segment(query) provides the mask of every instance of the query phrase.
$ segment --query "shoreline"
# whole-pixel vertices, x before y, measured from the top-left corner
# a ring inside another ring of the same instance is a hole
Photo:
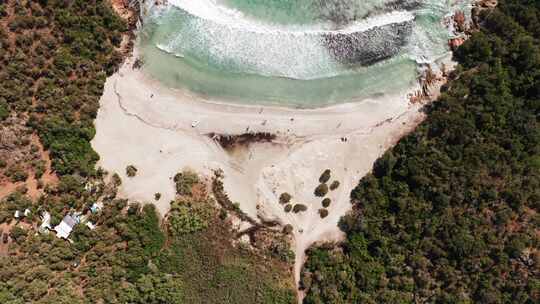
[[[238,202],[241,209],[253,218],[261,217],[293,226],[294,248],[296,259],[294,273],[297,284],[307,248],[319,241],[340,241],[343,236],[337,225],[338,221],[351,207],[350,192],[364,175],[371,171],[374,161],[423,120],[422,103],[410,104],[407,92],[315,109],[300,109],[266,106],[252,106],[202,101],[192,94],[176,89],[170,89],[144,74],[142,70],[132,68],[136,56],[127,59],[119,71],[107,79],[96,120],[96,135],[91,144],[101,157],[98,164],[107,170],[118,173],[123,181],[119,194],[133,201],[154,203],[163,216],[169,209],[169,201],[175,197],[172,177],[181,170],[188,168],[204,176],[212,176],[214,170],[221,169],[224,173],[223,186],[233,202]],[[249,133],[272,133],[277,136],[271,143],[255,143],[231,153],[223,148],[208,134],[239,135]],[[318,176],[327,168],[332,169],[332,179],[340,182],[340,187],[327,196],[332,199],[327,218],[321,219],[318,213],[321,198],[314,197],[313,190],[318,184]],[[293,195],[293,202],[306,204],[308,211],[297,214],[285,212],[278,199],[283,191]],[[138,175],[132,179],[126,176],[125,169],[129,164],[138,167]],[[441,82],[432,87],[432,99],[437,97]],[[162,193],[159,202],[153,199],[155,193]],[[419,86],[410,90],[409,94],[421,90]]]

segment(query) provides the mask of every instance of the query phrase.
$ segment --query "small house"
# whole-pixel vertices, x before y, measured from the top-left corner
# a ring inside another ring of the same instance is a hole
[[[54,227],[54,229],[56,232],[58,237],[66,239],[68,238],[75,225],[79,222],[77,218],[70,215],[66,215],[60,224]]]

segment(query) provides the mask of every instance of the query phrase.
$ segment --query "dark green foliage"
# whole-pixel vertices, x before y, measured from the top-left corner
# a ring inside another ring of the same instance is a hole
[[[156,201],[160,200],[161,196],[162,196],[161,193],[156,193],[154,194],[154,198]]]
[[[28,177],[28,174],[24,169],[17,165],[13,165],[6,170],[5,174],[9,177],[11,181],[15,183],[17,182],[21,182],[25,181]]]
[[[211,210],[212,210],[211,202],[204,202],[194,201],[176,201],[171,204],[171,212],[169,213],[168,222],[172,234],[177,235],[197,232],[207,228],[212,214]]]
[[[317,186],[314,192],[315,196],[320,197],[324,197],[328,192],[328,185],[326,184],[321,184]]]
[[[104,176],[103,171],[93,169],[98,157],[89,144],[95,133],[93,124],[106,77],[116,70],[122,58],[115,48],[119,46],[126,25],[111,11],[110,1],[59,0],[9,1],[0,0],[0,115],[0,124],[6,122],[6,115],[12,113],[38,135],[52,158],[52,166],[61,179],[58,185],[52,182],[45,187],[43,195],[33,202],[17,192],[0,200],[0,223],[9,229],[0,232],[11,235],[8,246],[0,243],[0,303],[57,303],[61,304],[108,303],[166,304],[175,303],[295,303],[291,281],[280,282],[288,273],[288,266],[270,256],[265,258],[236,248],[229,241],[234,237],[223,220],[193,233],[171,233],[171,229],[162,230],[162,225],[153,205],[128,205],[127,201],[114,198],[122,179],[114,173],[111,184],[92,186],[92,190],[84,190],[86,184]],[[76,210],[85,212],[97,201],[105,203],[103,209],[88,217],[97,227],[93,231],[84,225],[77,225],[70,236],[72,243],[57,238],[54,233],[44,234],[37,233],[38,217],[44,209],[51,213],[51,225],[58,225],[65,214]],[[13,216],[15,210],[23,211],[26,207],[32,210],[31,216],[14,221]],[[188,185],[194,179],[182,178],[180,194],[192,194]],[[22,169],[33,168],[38,176],[44,171],[41,163],[32,161],[32,166],[21,164]],[[10,168],[12,163],[0,159],[0,167]],[[17,181],[23,179],[16,170],[12,170]],[[21,140],[20,145],[29,144]]]
[[[331,176],[331,171],[330,169],[326,169],[322,174],[319,179],[319,182],[322,184],[326,183],[330,180]]]
[[[0,121],[2,121],[6,119],[9,115],[9,109],[6,103],[4,102],[0,102]]]
[[[93,168],[98,158],[88,142],[94,137],[93,119],[95,118],[106,75],[112,73],[120,63],[121,57],[114,48],[120,38],[120,33],[126,30],[126,25],[113,12],[108,1],[58,1],[8,1],[0,6],[0,15],[7,15],[5,25],[0,26],[0,89],[0,122],[11,111],[28,113],[31,117],[28,123],[40,136],[47,149],[50,150],[54,168],[58,174],[73,174],[90,175],[94,173]]]
[[[58,174],[71,174],[77,172],[85,175],[94,174],[94,164],[100,158],[97,154],[91,147],[89,142],[93,137],[95,132],[93,128],[84,128],[55,119],[51,119],[46,121],[43,125],[37,126],[40,130],[40,136],[44,145],[51,153],[53,166]]]
[[[117,173],[114,173],[112,176],[112,181],[114,185],[119,186],[122,184],[122,181],[120,177]]]
[[[295,213],[303,212],[307,210],[309,208],[303,204],[295,204],[292,210]]]
[[[189,171],[184,171],[179,173],[174,176],[174,181],[176,185],[176,191],[178,195],[181,195],[188,196],[192,195],[192,188],[199,180],[197,174],[193,172]]]
[[[148,204],[141,208],[137,205],[130,206],[128,221],[127,222],[128,233],[124,236],[128,244],[126,255],[127,258],[125,267],[129,278],[133,280],[149,271],[148,264],[148,260],[158,254],[164,244],[165,236],[160,227],[160,222],[156,211],[154,205]]]
[[[280,204],[285,204],[289,203],[292,197],[290,194],[285,192],[280,195],[279,200]]]
[[[318,212],[321,218],[324,218],[328,216],[329,212],[327,209],[319,209]]]
[[[326,198],[322,200],[322,206],[325,208],[329,207],[331,203],[331,199],[330,198]]]
[[[352,193],[352,200],[356,205],[353,212],[342,219],[341,226],[347,234],[347,241],[337,249],[319,248],[310,250],[301,283],[308,293],[303,303],[533,303],[539,302],[538,285],[538,264],[533,263],[540,241],[537,233],[539,204],[540,172],[534,161],[540,154],[539,100],[540,96],[540,56],[538,22],[540,11],[537,1],[503,0],[499,9],[486,14],[481,32],[476,33],[455,54],[460,63],[456,78],[450,81],[439,100],[427,108],[428,119],[376,162],[372,174],[362,179]]]

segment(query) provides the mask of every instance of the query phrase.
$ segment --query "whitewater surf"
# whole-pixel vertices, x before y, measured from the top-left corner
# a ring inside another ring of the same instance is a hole
[[[420,66],[433,63],[449,54],[447,41],[454,34],[445,22],[446,18],[470,5],[470,1],[405,0],[334,0],[330,1],[314,0],[197,0],[169,0],[166,5],[155,6],[147,4],[139,47],[145,66],[145,71],[169,87],[185,89],[202,96],[239,103],[280,105],[309,108],[361,99],[370,96],[404,92],[415,84]]]

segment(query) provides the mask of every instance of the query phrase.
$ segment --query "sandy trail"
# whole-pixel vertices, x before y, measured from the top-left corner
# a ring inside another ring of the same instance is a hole
[[[260,216],[293,225],[296,252],[295,279],[299,280],[300,270],[305,256],[304,251],[315,242],[323,240],[339,240],[343,236],[337,226],[338,221],[350,208],[350,192],[362,177],[370,171],[375,160],[404,134],[414,128],[423,118],[419,104],[411,105],[406,98],[408,92],[324,108],[307,110],[260,106],[231,105],[203,99],[183,91],[167,89],[138,70],[132,68],[134,57],[128,59],[119,72],[107,79],[96,122],[97,133],[91,144],[101,157],[99,165],[108,170],[120,174],[123,180],[120,194],[134,201],[154,202],[161,214],[165,214],[169,208],[169,203],[175,196],[172,177],[184,168],[190,168],[202,174],[211,175],[213,169],[222,169],[225,175],[224,186],[232,200],[239,203],[242,210],[254,218]],[[254,132],[269,132],[277,135],[275,142],[255,144],[232,153],[226,151],[207,135],[211,133],[238,135],[247,131]],[[341,184],[337,190],[329,192],[328,197],[332,199],[328,217],[321,219],[318,213],[322,201],[313,194],[320,175],[327,168],[332,170],[332,180],[338,180]],[[309,210],[300,214],[286,213],[278,201],[279,195],[288,191],[293,197],[292,201],[305,204]],[[138,176],[131,178],[126,177],[125,167],[132,164],[138,168]],[[162,193],[160,201],[154,201],[154,193]]]

